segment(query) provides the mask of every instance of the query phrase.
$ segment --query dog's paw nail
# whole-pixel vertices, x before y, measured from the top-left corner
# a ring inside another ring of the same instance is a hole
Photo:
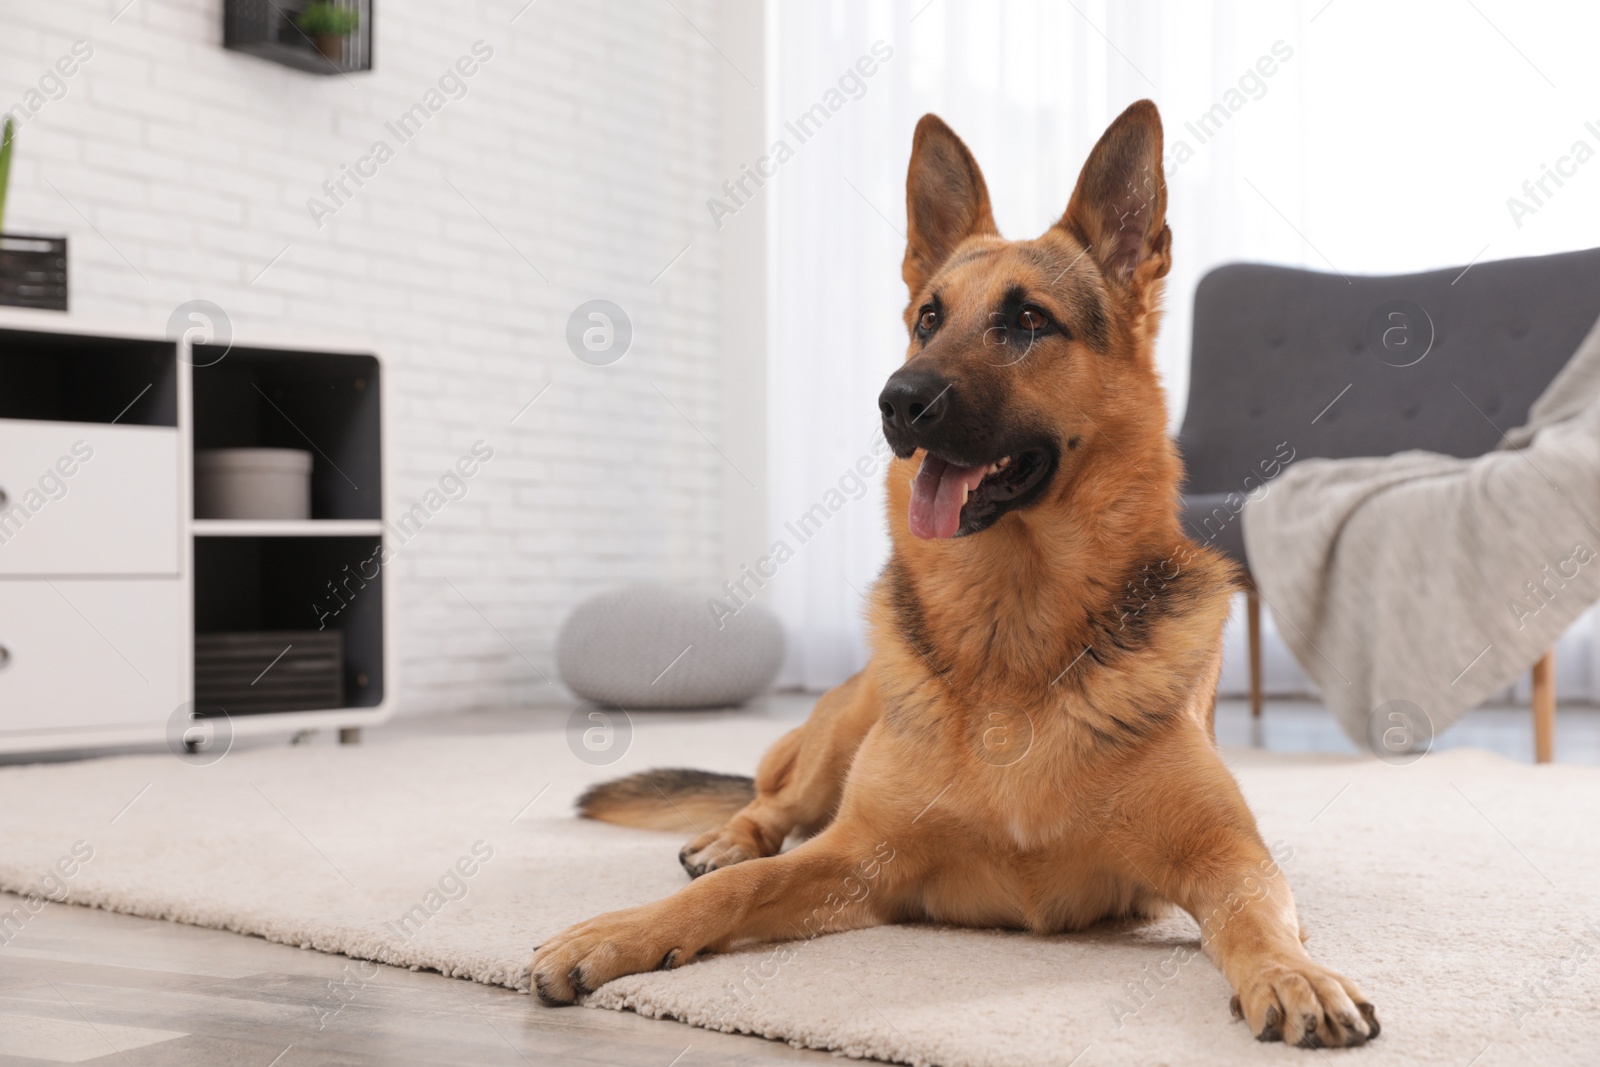
[[[1233,1018],[1237,1020],[1243,1018],[1243,1012],[1240,997],[1236,994],[1231,998],[1230,1005],[1230,1011]]]
[[[572,968],[568,975],[568,981],[572,986],[576,995],[583,996],[594,991],[586,985],[583,972],[581,966]]]
[[[1282,1029],[1283,1015],[1277,1005],[1270,1005],[1267,1010],[1264,1024],[1262,1029],[1256,1036],[1257,1040],[1263,1042],[1283,1041],[1283,1033]]]
[[[1366,1023],[1368,1029],[1367,1040],[1375,1039],[1379,1034],[1381,1029],[1374,1006],[1370,1003],[1359,1003],[1357,1007]]]
[[[1318,1024],[1320,1020],[1319,1016],[1310,1013],[1302,1014],[1302,1037],[1297,1043],[1297,1047],[1312,1049],[1320,1048],[1324,1045],[1317,1031]]]
[[[570,1001],[562,999],[553,994],[545,984],[543,978],[534,974],[532,982],[533,991],[542,1004],[553,1007],[564,1006],[570,1003]]]
[[[657,968],[660,971],[671,970],[676,964],[680,949],[674,948],[665,954]]]

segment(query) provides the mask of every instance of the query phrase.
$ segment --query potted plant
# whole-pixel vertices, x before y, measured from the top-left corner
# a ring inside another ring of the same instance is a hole
[[[223,47],[318,76],[340,76],[372,70],[372,42],[375,19],[370,0],[286,0],[223,0]],[[313,37],[313,33],[329,35],[319,44]]]
[[[0,304],[65,311],[67,307],[67,266],[65,238],[50,238],[4,232],[4,213],[11,161],[16,135],[14,119],[8,117],[0,131]]]
[[[325,0],[314,0],[297,17],[296,24],[313,42],[318,52],[336,65],[342,60],[345,38],[357,29],[359,22],[359,13],[355,7],[349,7]]]

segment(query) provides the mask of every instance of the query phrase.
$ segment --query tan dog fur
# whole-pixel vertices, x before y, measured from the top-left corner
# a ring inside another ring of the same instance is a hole
[[[677,785],[673,803],[697,802],[697,819],[727,818],[684,848],[684,865],[706,873],[667,899],[596,917],[547,941],[532,958],[531,982],[543,1001],[564,1004],[618,976],[682,964],[742,942],[794,939],[883,923],[927,921],[1054,933],[1179,906],[1200,923],[1203,944],[1236,992],[1235,1009],[1260,1039],[1326,1047],[1361,1044],[1378,1033],[1376,1014],[1356,986],[1307,955],[1289,888],[1215,748],[1208,729],[1235,572],[1228,560],[1185,539],[1176,511],[1181,472],[1152,355],[1162,280],[1171,264],[1159,114],[1147,100],[1121,114],[1092,151],[1061,220],[1035,241],[1007,242],[996,233],[982,176],[965,145],[934,115],[918,123],[908,177],[907,322],[914,334],[908,358],[925,360],[980,395],[1000,397],[1005,415],[1055,427],[1061,463],[1042,498],[970,537],[920,541],[907,530],[908,487],[919,457],[893,461],[888,480],[893,555],[870,598],[873,658],[863,671],[823,697],[807,722],[777,743],[761,762],[753,793]],[[1062,328],[1006,361],[985,350],[992,306],[1018,285]],[[593,818],[657,827],[671,806],[650,773],[591,791],[580,806]],[[934,342],[917,342],[918,315],[936,289],[944,310]],[[780,853],[791,834],[808,839]]]

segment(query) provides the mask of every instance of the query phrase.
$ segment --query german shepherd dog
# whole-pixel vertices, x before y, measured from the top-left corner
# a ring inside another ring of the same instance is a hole
[[[688,771],[650,771],[592,788],[578,803],[583,815],[628,826],[702,831],[680,853],[693,881],[668,899],[591,918],[540,945],[530,963],[532,987],[546,1004],[566,1004],[620,975],[677,967],[738,943],[787,940],[887,923],[919,921],[1059,933],[1114,919],[1157,916],[1174,904],[1198,921],[1203,944],[1236,992],[1231,1005],[1257,1038],[1313,1048],[1361,1045],[1380,1033],[1375,1011],[1355,985],[1307,954],[1289,887],[1210,736],[1224,625],[1238,577],[1224,556],[1186,540],[1176,513],[1181,472],[1152,355],[1162,281],[1171,266],[1159,112],[1142,100],[1114,120],[1088,157],[1062,218],[1034,241],[999,237],[981,171],[961,139],[931,113],[917,124],[907,180],[908,355],[878,399],[893,454],[888,485],[893,554],[869,599],[873,655],[864,670],[821,698],[808,720],[765,754],[754,780]],[[807,839],[780,852],[791,833]]]

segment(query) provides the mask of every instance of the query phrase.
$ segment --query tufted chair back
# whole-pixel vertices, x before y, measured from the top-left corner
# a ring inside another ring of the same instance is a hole
[[[1245,562],[1237,515],[1244,498],[1294,460],[1372,456],[1419,448],[1464,457],[1480,455],[1501,443],[1501,432],[1523,423],[1532,405],[1600,316],[1600,248],[1405,275],[1358,277],[1255,264],[1225,264],[1204,276],[1196,292],[1189,399],[1178,441],[1188,470],[1184,504],[1191,537],[1217,545]]]

